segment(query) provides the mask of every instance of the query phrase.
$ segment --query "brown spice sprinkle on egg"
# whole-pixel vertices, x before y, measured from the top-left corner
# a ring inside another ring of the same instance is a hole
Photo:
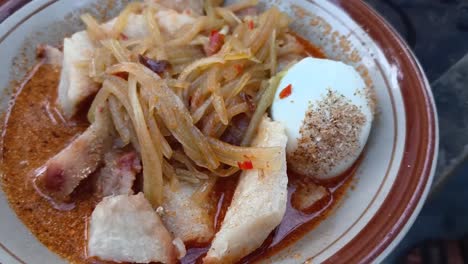
[[[362,128],[366,121],[366,118],[360,109],[343,96],[335,93],[329,89],[325,97],[320,101],[315,104],[310,104],[305,116],[302,126],[300,130],[301,137],[298,141],[298,148],[288,157],[291,168],[298,173],[304,174],[310,176],[327,174],[335,165],[341,162],[351,155],[359,151],[359,136]]]

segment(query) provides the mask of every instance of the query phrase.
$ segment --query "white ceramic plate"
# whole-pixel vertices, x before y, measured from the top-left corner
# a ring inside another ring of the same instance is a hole
[[[315,229],[297,242],[269,259],[276,263],[323,263],[355,263],[381,261],[401,239],[415,219],[425,199],[432,180],[438,146],[437,121],[434,104],[428,83],[417,61],[398,35],[379,16],[360,0],[324,1],[295,0],[291,1],[261,1],[264,7],[274,4],[294,18],[293,29],[323,49],[330,58],[344,61],[355,66],[369,84],[373,86],[377,94],[379,115],[376,121],[362,162],[357,172],[353,190],[349,191],[333,213]],[[0,86],[5,92],[0,105],[1,110],[6,111],[11,92],[10,81],[22,79],[34,62],[34,47],[40,43],[59,44],[62,39],[82,27],[76,16],[86,8],[102,19],[110,17],[122,8],[121,1],[99,0],[35,0],[17,11],[0,25]],[[42,245],[17,218],[0,190],[0,263],[64,263],[61,259]]]

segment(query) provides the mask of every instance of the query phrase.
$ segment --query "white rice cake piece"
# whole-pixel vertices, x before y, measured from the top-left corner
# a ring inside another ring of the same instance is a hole
[[[69,38],[64,38],[63,55],[63,59],[61,75],[58,90],[58,95],[57,102],[66,118],[71,118],[77,111],[80,104],[91,95],[97,92],[99,85],[92,80],[88,75],[87,67],[80,65],[92,58],[94,51],[94,45],[86,31],[81,31],[74,34]]]
[[[88,257],[96,257],[101,260],[119,262],[142,263],[156,262],[167,263],[176,263],[177,253],[171,235],[164,226],[162,222],[142,193],[130,196],[124,195],[105,197],[96,207],[91,216],[88,232]]]
[[[275,227],[279,225],[286,211],[287,199],[287,186],[288,180],[286,168],[286,157],[285,150],[287,142],[287,137],[285,133],[284,127],[281,123],[272,121],[268,118],[264,118],[259,127],[258,133],[253,142],[253,146],[258,147],[282,147],[282,164],[280,169],[276,171],[266,170],[252,170],[244,171],[241,176],[232,201],[223,221],[221,228],[215,236],[210,249],[204,259],[204,263],[233,263],[239,260],[261,246],[264,241]]]
[[[198,186],[184,181],[180,181],[177,189],[172,190],[169,184],[165,185],[164,190],[164,201],[163,207],[165,212],[162,218],[165,225],[174,237],[178,237],[185,243],[191,242],[193,243],[202,244],[210,242],[214,235],[213,217],[210,213],[211,206],[210,202],[198,201],[192,197],[199,187]]]

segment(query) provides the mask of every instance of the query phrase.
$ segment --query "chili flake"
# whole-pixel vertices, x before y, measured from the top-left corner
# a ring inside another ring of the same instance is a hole
[[[255,29],[254,28],[254,24],[253,20],[250,20],[248,23],[248,28],[251,30]]]
[[[210,34],[209,41],[208,45],[204,47],[205,51],[206,54],[210,56],[216,53],[220,50],[224,43],[224,35],[220,33],[220,32],[216,30],[212,30]]]
[[[124,40],[128,40],[128,36],[123,33],[120,33],[120,39]]]
[[[282,99],[289,97],[292,93],[292,85],[290,84],[282,90],[279,95],[279,98]]]
[[[114,76],[119,77],[123,79],[128,80],[129,75],[128,72],[117,72],[113,74]]]
[[[253,169],[253,166],[252,161],[248,160],[247,161],[239,162],[238,163],[238,167],[242,170],[249,170]]]
[[[243,72],[243,68],[244,68],[242,64],[235,64],[234,67],[238,75],[239,75]]]

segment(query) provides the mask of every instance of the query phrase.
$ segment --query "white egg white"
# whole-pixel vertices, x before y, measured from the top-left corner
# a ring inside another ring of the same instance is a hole
[[[359,145],[358,150],[326,170],[326,172],[319,175],[312,172],[313,176],[322,179],[328,179],[336,177],[340,175],[350,168],[356,161],[360,155],[368,139],[372,125],[373,115],[369,100],[365,93],[366,85],[360,75],[353,67],[338,61],[308,57],[302,60],[290,68],[282,79],[277,90],[274,101],[271,108],[271,115],[273,120],[282,122],[285,126],[288,137],[287,152],[289,156],[298,148],[298,141],[301,137],[300,130],[304,122],[305,116],[310,107],[314,107],[330,91],[345,98],[351,104],[355,105],[360,109],[366,120],[360,131],[358,140]],[[291,94],[284,98],[284,91],[291,84]],[[337,148],[336,151],[340,151],[340,146],[332,146]],[[295,164],[288,164],[294,170]]]

